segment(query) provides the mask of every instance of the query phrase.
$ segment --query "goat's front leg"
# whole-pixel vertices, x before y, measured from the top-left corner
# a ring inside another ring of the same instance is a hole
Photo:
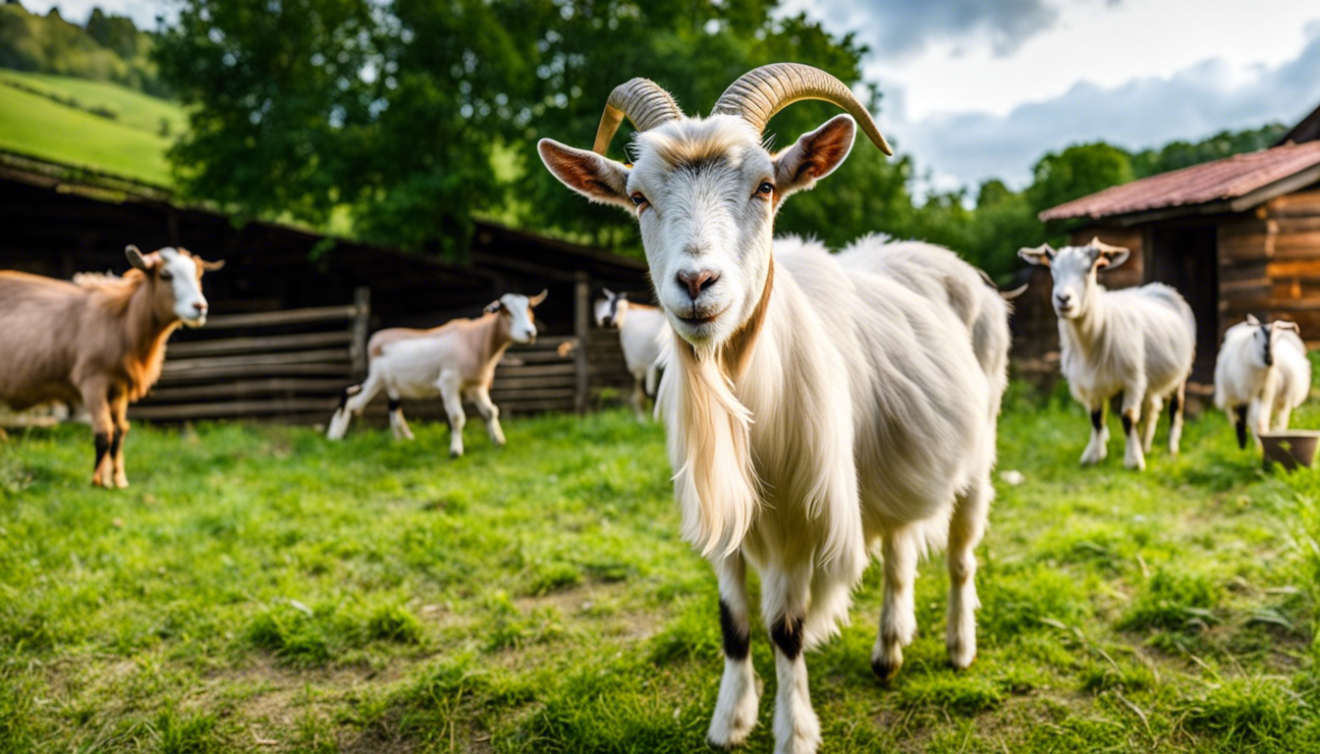
[[[99,381],[82,386],[82,396],[83,402],[89,413],[94,434],[95,459],[92,486],[113,487],[114,466],[110,450],[115,427],[109,396],[109,386]]]
[[[1126,448],[1124,464],[1126,468],[1137,470],[1145,470],[1145,461],[1140,434],[1141,406],[1144,400],[1146,384],[1140,383],[1134,383],[1125,387],[1122,403],[1122,413],[1121,417],[1126,439]]]
[[[1270,384],[1271,380],[1267,379],[1265,388],[1255,403],[1257,412],[1253,423],[1253,427],[1259,441],[1259,436],[1270,432],[1272,424],[1271,420],[1277,391]]]
[[[441,375],[438,385],[451,426],[451,434],[450,455],[452,459],[462,456],[464,451],[462,433],[466,418],[462,405],[460,385],[460,380],[450,372]]]
[[[881,681],[889,681],[900,669],[903,663],[903,648],[912,642],[917,632],[915,613],[914,588],[918,557],[918,538],[915,532],[907,529],[885,532],[882,538],[884,584],[885,588],[878,635],[871,657],[872,670]]]
[[[634,382],[634,388],[631,401],[633,405],[635,416],[638,421],[644,422],[646,418],[645,405],[646,407],[646,395],[644,389],[644,385],[645,375],[641,377],[635,377]]]
[[[409,427],[402,410],[401,396],[396,390],[387,391],[389,422],[394,440],[414,440],[415,438]]]
[[[109,450],[113,471],[113,481],[115,486],[119,488],[125,488],[129,487],[124,464],[124,444],[131,425],[127,421],[128,398],[126,391],[119,390],[114,392],[110,396],[110,405],[114,429]]]
[[[777,684],[774,720],[775,754],[813,754],[821,743],[820,723],[811,705],[807,671],[803,655],[806,605],[809,598],[812,573],[810,565],[789,569],[771,565],[762,571],[763,613],[775,650]]]
[[[949,577],[949,587],[946,634],[946,645],[950,662],[956,669],[964,669],[970,666],[977,656],[976,625],[975,612],[980,606],[975,583],[977,564],[975,549],[981,540],[987,527],[989,508],[994,496],[994,489],[990,479],[990,467],[979,473],[968,490],[958,496],[950,524],[946,557]]]
[[[471,401],[476,405],[479,413],[484,419],[490,439],[494,445],[502,447],[507,443],[499,421],[499,409],[491,400],[487,387],[483,386],[470,390]]]
[[[741,553],[713,562],[719,580],[720,598],[720,621],[723,640],[724,668],[717,703],[707,736],[709,742],[715,747],[730,747],[742,744],[757,723],[759,698],[754,670],[750,658],[750,609],[745,583],[745,566]]]
[[[1104,460],[1107,454],[1108,429],[1105,421],[1106,401],[1102,398],[1093,398],[1086,404],[1092,428],[1090,440],[1081,458],[1081,465],[1095,465]]]
[[[1163,408],[1163,401],[1161,397],[1152,395],[1147,398],[1143,407],[1142,436],[1142,449],[1145,454],[1150,454],[1159,418]]]

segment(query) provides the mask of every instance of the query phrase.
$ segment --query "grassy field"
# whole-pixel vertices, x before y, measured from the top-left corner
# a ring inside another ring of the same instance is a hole
[[[91,442],[84,427],[14,431],[0,447],[0,750],[7,752],[664,752],[706,751],[703,738],[722,668],[715,583],[708,567],[679,541],[660,429],[611,413],[509,421],[509,448],[496,451],[473,424],[466,458],[450,462],[444,426],[415,426],[416,443],[394,444],[383,431],[360,431],[332,446],[311,430],[216,423],[180,430],[137,428],[128,442],[130,490],[112,493],[89,488]],[[1103,468],[1078,469],[1088,421],[1059,391],[1043,398],[1016,386],[1002,426],[1001,469],[1021,470],[1026,483],[1001,488],[981,557],[980,659],[961,675],[944,664],[942,563],[924,565],[916,594],[921,632],[894,684],[878,686],[867,667],[881,599],[878,569],[869,570],[844,636],[807,657],[827,752],[1296,752],[1320,750],[1320,683],[1312,640],[1316,613],[1319,474],[1262,473],[1252,452],[1237,452],[1221,415],[1191,421],[1180,460],[1156,450],[1144,475],[1123,471],[1117,439]],[[752,655],[763,682],[762,721],[745,751],[769,752],[774,668],[765,630],[756,629]],[[1295,424],[1320,427],[1320,412],[1310,408]]]
[[[116,84],[60,76],[23,73],[0,68],[0,148],[38,157],[93,168],[167,187],[171,182],[165,151],[188,126],[183,108]],[[113,120],[87,111],[98,107],[116,114]],[[168,135],[161,135],[162,121],[169,123]],[[76,100],[76,107],[67,103]]]

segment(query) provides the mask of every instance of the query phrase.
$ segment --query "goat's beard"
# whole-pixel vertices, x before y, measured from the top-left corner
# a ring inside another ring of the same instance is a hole
[[[761,502],[760,485],[753,466],[750,442],[751,413],[733,393],[733,384],[722,367],[719,348],[707,345],[700,350],[673,334],[673,378],[662,392],[661,402],[668,429],[668,447],[674,474],[675,493],[683,516],[682,536],[707,557],[726,557],[736,551],[751,526]]]

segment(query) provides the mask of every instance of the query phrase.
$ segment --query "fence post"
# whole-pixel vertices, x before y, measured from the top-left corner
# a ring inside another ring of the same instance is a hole
[[[590,277],[585,271],[578,271],[576,275],[574,321],[577,346],[574,352],[576,372],[575,408],[579,414],[584,413],[588,406],[590,384],[589,379],[589,357],[588,350],[590,334]]]
[[[355,310],[351,322],[351,333],[350,356],[354,378],[364,377],[368,369],[367,365],[368,359],[367,349],[370,312],[370,287],[356,287],[354,293],[354,306]]]

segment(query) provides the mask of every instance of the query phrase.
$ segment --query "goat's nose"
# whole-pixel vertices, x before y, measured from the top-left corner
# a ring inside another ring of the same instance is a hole
[[[677,275],[679,283],[687,288],[690,298],[695,301],[703,290],[714,284],[720,278],[720,273],[712,270],[701,270],[697,271],[680,271]]]
[[[197,302],[192,305],[197,312],[202,313],[206,312],[208,307],[206,303]]]
[[[1070,302],[1072,300],[1072,296],[1069,294],[1057,294],[1056,298],[1058,302],[1061,306],[1067,306]]]

